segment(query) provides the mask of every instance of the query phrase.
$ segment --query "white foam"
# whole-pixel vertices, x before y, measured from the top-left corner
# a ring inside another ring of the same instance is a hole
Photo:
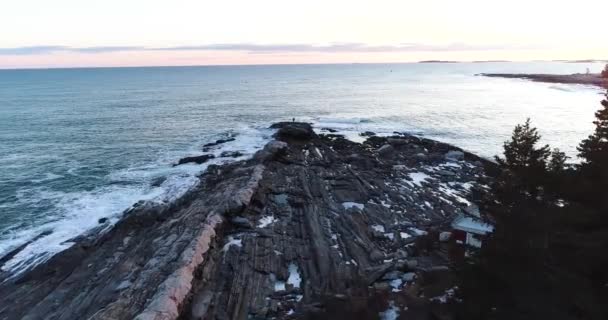
[[[179,158],[190,155],[201,155],[200,143],[194,144],[182,154],[173,151],[160,155],[156,162],[134,164],[128,168],[117,170],[104,177],[92,176],[92,178],[107,180],[106,185],[87,191],[67,192],[45,189],[42,182],[62,177],[51,173],[33,182],[40,183],[40,187],[17,191],[17,205],[40,203],[51,208],[41,220],[24,220],[19,229],[3,229],[0,238],[0,256],[30,241],[47,230],[52,232],[33,241],[3,265],[1,270],[17,274],[35,265],[46,261],[53,255],[74,245],[67,241],[96,227],[103,226],[107,232],[119,220],[123,212],[140,200],[161,203],[170,203],[181,197],[199,183],[198,175],[205,171],[209,165],[233,161],[248,158],[270,141],[273,130],[255,128],[248,126],[241,126],[237,131],[236,139],[220,145],[210,152],[218,157],[223,151],[240,151],[243,155],[237,158],[215,158],[201,165],[191,164],[172,166]],[[79,175],[75,166],[66,171],[68,175]],[[2,158],[2,161],[15,161],[14,156]],[[98,221],[103,218],[109,219],[102,226]]]

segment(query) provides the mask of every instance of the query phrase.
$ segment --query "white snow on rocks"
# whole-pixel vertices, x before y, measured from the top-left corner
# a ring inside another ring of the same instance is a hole
[[[222,250],[224,253],[225,254],[230,248],[232,246],[242,247],[242,240],[240,239],[236,239],[230,236],[228,237],[228,241],[224,246]]]
[[[277,221],[279,220],[274,217],[275,216],[265,216],[260,219],[259,220],[257,228],[264,228],[268,226]]]
[[[392,288],[392,292],[397,292],[401,291],[400,288],[403,283],[403,280],[401,279],[397,279],[390,281],[390,285],[393,289]]]
[[[364,208],[364,204],[353,202],[343,202],[342,205],[344,208],[345,209],[355,208],[359,210],[363,210]]]
[[[385,231],[385,230],[384,226],[380,225],[375,224],[377,225],[372,225],[371,228],[376,231],[382,233],[386,232]]]
[[[422,186],[422,182],[425,182],[426,180],[431,178],[430,176],[422,172],[415,172],[407,174],[409,175],[409,177],[414,181],[407,181],[414,184],[420,187]]]
[[[394,301],[390,301],[389,303],[389,307],[386,311],[382,312],[379,313],[380,317],[381,320],[397,320],[399,316],[399,308],[395,306]]]
[[[298,267],[293,263],[290,263],[288,267],[289,275],[287,282],[287,283],[292,285],[296,288],[300,288],[300,286],[302,279],[298,271]]]
[[[418,236],[426,235],[427,233],[426,231],[411,227],[411,228],[408,229],[413,233]]]
[[[285,291],[286,289],[286,287],[285,282],[281,281],[276,281],[274,287],[275,292],[280,291]]]

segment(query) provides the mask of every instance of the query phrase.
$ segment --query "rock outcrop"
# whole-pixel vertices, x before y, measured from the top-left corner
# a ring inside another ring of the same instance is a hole
[[[571,84],[578,84],[598,86],[603,88],[608,89],[608,79],[599,74],[566,74],[562,75],[552,74],[518,74],[496,73],[485,73],[479,75],[489,77],[507,78],[516,79],[524,79],[539,82]]]
[[[72,247],[33,269],[16,277],[6,274],[0,275],[0,319],[198,319],[331,318],[338,309],[342,317],[354,312],[375,317],[381,312],[396,310],[409,319],[424,319],[440,315],[442,308],[431,308],[433,297],[442,296],[452,285],[445,251],[440,240],[447,241],[449,222],[471,205],[467,198],[473,186],[485,183],[484,160],[445,144],[405,135],[388,138],[371,136],[362,144],[351,142],[338,135],[316,135],[307,124],[286,123],[277,125],[277,138],[249,160],[218,166],[212,165],[201,177],[201,185],[170,206],[138,205],[124,214],[124,218],[107,233],[85,236]]]

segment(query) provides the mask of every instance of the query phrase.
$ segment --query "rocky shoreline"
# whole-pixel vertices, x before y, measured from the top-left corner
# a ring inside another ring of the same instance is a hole
[[[398,133],[391,137],[376,137],[371,132],[364,143],[354,143],[332,133],[317,135],[306,123],[276,123],[276,140],[269,143],[251,159],[209,168],[201,177],[201,184],[175,203],[163,207],[141,203],[130,209],[110,231],[80,237],[75,245],[18,277],[0,273],[0,319],[302,319],[348,317],[363,319],[399,314],[408,319],[442,318],[447,312],[443,303],[454,293],[456,283],[447,250],[450,224],[458,215],[479,215],[471,197],[473,189],[484,187],[491,180],[486,174],[492,163],[447,144]]]
[[[577,84],[598,86],[603,88],[608,89],[608,79],[602,77],[600,73],[594,74],[570,74],[566,75],[548,74],[519,74],[497,73],[483,73],[479,76],[504,78],[529,80],[539,82],[553,83],[570,84]]]

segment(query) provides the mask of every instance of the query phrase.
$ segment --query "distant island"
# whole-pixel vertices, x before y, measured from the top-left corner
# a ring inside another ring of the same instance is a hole
[[[599,73],[582,74],[582,73],[564,75],[552,74],[521,74],[499,73],[482,73],[478,76],[520,79],[524,79],[539,82],[570,84],[574,84],[593,85],[608,89],[608,78],[604,77]]]

